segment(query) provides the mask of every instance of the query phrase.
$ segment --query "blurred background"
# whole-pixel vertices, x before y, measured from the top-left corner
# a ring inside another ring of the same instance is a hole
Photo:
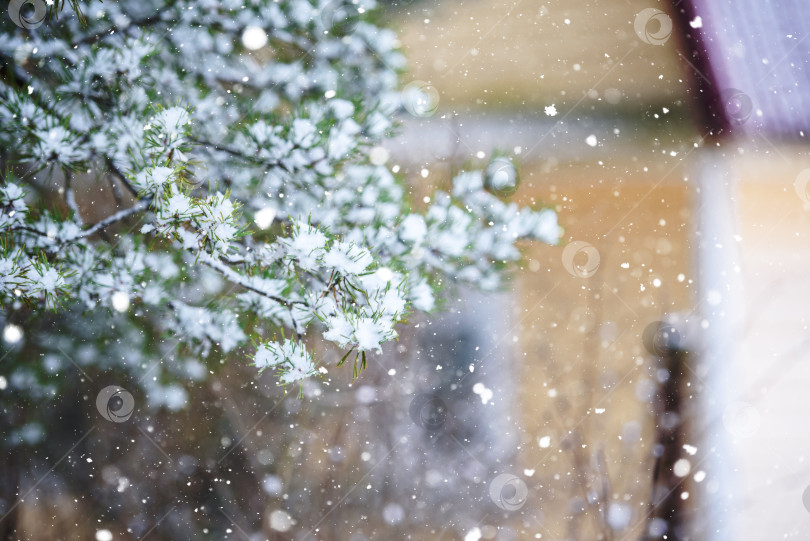
[[[43,483],[30,483],[14,513],[25,539],[78,539],[467,540],[807,539],[810,532],[810,472],[805,457],[810,447],[801,412],[810,409],[809,331],[810,202],[801,173],[810,166],[807,146],[764,135],[720,137],[704,128],[700,79],[679,26],[659,44],[641,39],[633,25],[641,11],[654,6],[678,19],[677,6],[645,0],[586,1],[441,0],[388,3],[382,16],[398,31],[409,66],[401,83],[429,101],[419,115],[403,115],[400,135],[388,143],[389,165],[409,178],[417,200],[448,183],[460,168],[485,167],[495,152],[516,162],[521,181],[512,201],[555,207],[565,232],[559,247],[526,244],[520,270],[497,296],[452,289],[440,314],[414,319],[397,344],[369,357],[369,366],[354,383],[345,369],[304,385],[304,399],[284,395],[268,374],[257,381],[252,367],[231,362],[189,389],[188,406],[119,425],[99,423],[85,443],[53,429],[37,462],[41,475],[63,458]],[[100,383],[82,372],[78,387],[89,410]],[[54,405],[54,418],[73,415],[74,396]],[[154,362],[172,359],[170,346],[155,344]],[[91,439],[95,458],[106,456],[99,470],[84,450]],[[111,342],[107,355],[122,355]]]
[[[394,11],[414,80],[428,82],[439,94],[438,110],[432,118],[407,121],[401,139],[391,150],[418,184],[423,167],[438,184],[446,180],[454,158],[500,149],[521,164],[519,200],[554,204],[566,233],[559,248],[527,246],[525,263],[505,301],[511,312],[510,331],[500,339],[513,344],[509,359],[518,387],[496,392],[494,401],[508,400],[518,421],[520,442],[509,470],[530,487],[520,520],[482,519],[481,532],[512,528],[516,539],[751,539],[804,538],[810,531],[806,434],[794,429],[807,405],[807,297],[808,247],[807,146],[790,137],[774,136],[766,129],[724,137],[705,119],[713,114],[704,95],[708,72],[691,54],[687,33],[702,26],[700,3],[617,1],[524,3],[507,1],[411,3]],[[769,39],[766,27],[776,18],[767,6],[748,6],[748,18],[714,12],[717,33],[741,34],[738,48],[748,40],[793,41],[785,50],[738,51],[740,77],[748,75],[744,60],[800,72],[807,67],[804,24],[779,21]],[[589,243],[597,252],[579,254],[583,270],[597,253],[599,269],[572,276],[564,248],[572,242]],[[655,352],[644,346],[644,330],[670,325],[676,334],[674,347]],[[675,30],[648,25],[647,41],[634,30],[640,14],[649,9],[668,14]],[[809,87],[780,75],[782,88],[806,98]],[[459,312],[492,312],[477,299]],[[771,11],[797,13],[803,8],[791,2]],[[776,84],[764,77],[756,81],[769,92]],[[749,119],[734,109],[728,115],[741,123]],[[763,115],[754,102],[751,123]],[[671,377],[683,391],[674,399]]]

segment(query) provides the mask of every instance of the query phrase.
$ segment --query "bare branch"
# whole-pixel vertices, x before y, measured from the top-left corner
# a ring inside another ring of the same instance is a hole
[[[90,227],[71,237],[64,239],[64,242],[70,242],[79,239],[88,237],[94,234],[100,230],[112,224],[127,218],[132,215],[145,210],[151,205],[151,198],[140,200],[133,206],[118,212],[102,220]]]
[[[268,293],[258,288],[252,284],[249,278],[235,271],[229,267],[219,258],[215,258],[207,253],[200,253],[200,261],[204,264],[218,271],[225,277],[232,282],[241,286],[246,289],[272,300],[286,307],[290,308],[296,304],[307,306],[307,302],[284,299]]]

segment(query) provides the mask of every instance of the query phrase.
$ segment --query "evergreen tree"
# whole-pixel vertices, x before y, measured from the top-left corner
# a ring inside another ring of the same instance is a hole
[[[517,179],[509,160],[497,157],[484,172],[464,171],[454,179],[451,191],[434,193],[424,213],[415,211],[408,186],[388,169],[380,143],[393,132],[395,113],[405,104],[414,115],[430,113],[419,104],[429,97],[419,88],[397,93],[397,75],[405,63],[393,31],[376,27],[373,0],[87,2],[78,18],[73,2],[42,21],[43,0],[12,2],[0,29],[0,144],[5,175],[0,192],[0,289],[7,342],[24,342],[47,321],[56,332],[59,321],[81,317],[112,328],[126,355],[78,355],[79,344],[61,344],[77,358],[138,371],[145,330],[180,338],[190,366],[214,352],[276,372],[283,385],[315,374],[320,364],[302,340],[312,331],[337,345],[359,370],[366,353],[397,337],[397,326],[410,310],[433,311],[438,287],[460,281],[493,290],[506,263],[520,258],[515,243],[524,238],[556,242],[559,228],[552,209],[531,210],[504,202],[497,196]],[[57,384],[28,358],[11,377],[13,387],[30,376],[46,386]]]

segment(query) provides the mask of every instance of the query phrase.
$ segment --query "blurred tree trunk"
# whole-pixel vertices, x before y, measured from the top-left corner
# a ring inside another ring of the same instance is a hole
[[[661,367],[666,373],[666,380],[660,383],[658,405],[656,413],[656,439],[653,449],[656,459],[652,482],[652,491],[649,504],[648,527],[642,537],[644,541],[664,538],[670,541],[687,541],[689,537],[689,512],[685,501],[681,496],[681,485],[686,478],[676,475],[674,466],[677,461],[683,457],[683,446],[686,442],[688,416],[685,403],[686,369],[687,352],[680,349],[668,349],[661,358]],[[656,518],[662,520],[667,524],[664,531],[651,531],[650,526]]]
[[[19,507],[14,507],[17,502],[19,491],[19,464],[16,451],[11,451],[6,454],[4,461],[0,461],[0,518],[0,540],[6,540],[10,541],[18,539],[17,530],[19,519]],[[8,426],[3,426],[3,433],[9,433]]]

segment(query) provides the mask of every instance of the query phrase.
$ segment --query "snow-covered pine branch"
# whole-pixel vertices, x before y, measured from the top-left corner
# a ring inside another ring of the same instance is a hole
[[[397,336],[396,325],[409,310],[432,311],[438,283],[457,281],[495,289],[504,263],[520,258],[515,243],[522,238],[556,243],[559,232],[554,211],[521,208],[496,196],[515,181],[514,171],[502,158],[485,172],[461,172],[449,193],[437,192],[424,215],[412,211],[406,185],[368,155],[391,132],[399,105],[397,71],[405,65],[394,32],[373,25],[374,0],[148,1],[94,4],[85,8],[86,26],[67,13],[35,30],[20,29],[4,19],[0,31],[0,60],[9,67],[0,85],[0,143],[5,171],[0,196],[0,289],[5,321],[27,321],[49,309],[133,312],[129,325],[144,321],[185,340],[189,348],[202,355],[258,344],[251,357],[258,369],[274,368],[284,384],[312,375],[317,364],[301,340],[313,331],[350,353],[364,356]],[[102,192],[113,194],[118,206],[94,222],[84,215]],[[81,175],[91,191],[74,189]],[[249,325],[247,313],[259,319]]]

